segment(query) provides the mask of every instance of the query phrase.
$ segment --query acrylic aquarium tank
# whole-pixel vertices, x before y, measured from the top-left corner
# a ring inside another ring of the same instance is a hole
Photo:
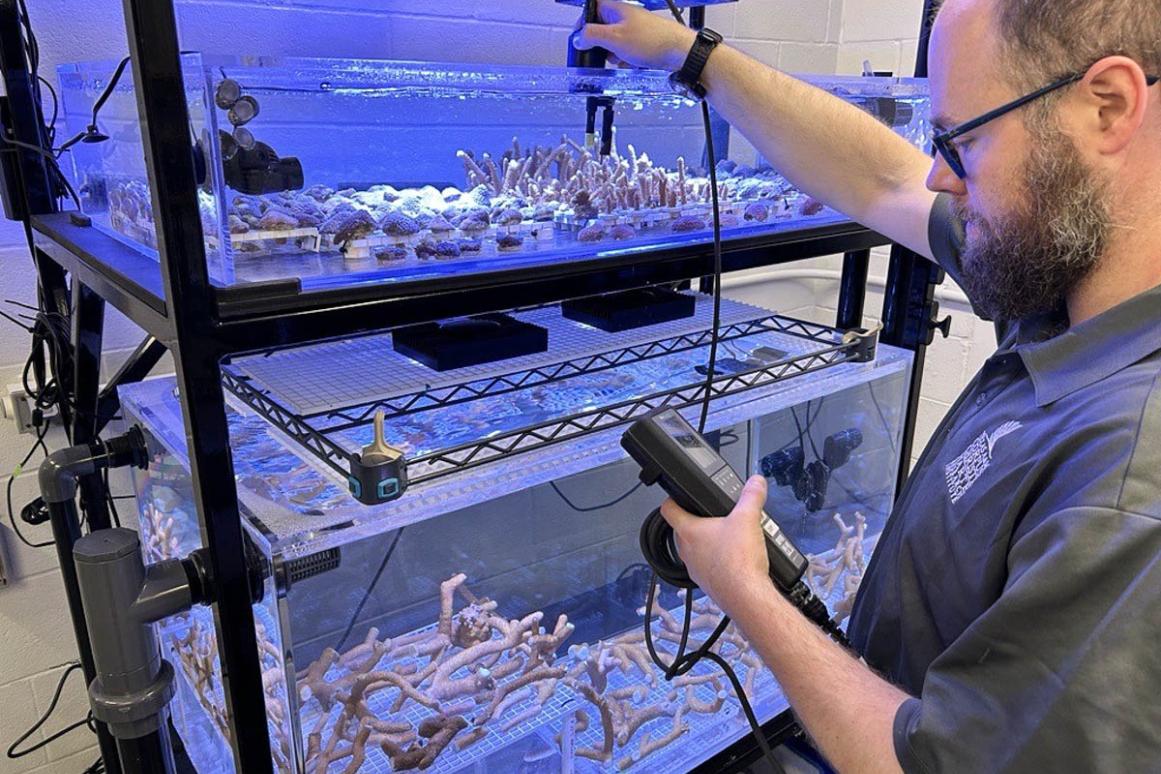
[[[711,237],[710,192],[701,109],[672,92],[665,73],[618,70],[581,70],[425,64],[380,61],[184,57],[186,90],[201,179],[199,198],[211,278],[220,285],[290,279],[308,288],[372,281],[400,283],[463,274],[521,269],[707,243]],[[131,71],[126,71],[96,121],[108,141],[75,145],[66,161],[94,224],[154,256],[157,241]],[[723,124],[715,126],[718,180],[726,239],[743,239],[844,222],[844,217],[794,189]],[[925,80],[811,76],[814,83],[872,112],[921,147],[929,137]],[[69,137],[92,124],[93,105],[107,85],[117,63],[91,63],[60,67],[64,120]]]
[[[650,662],[643,641],[650,573],[640,554],[637,530],[663,494],[638,482],[638,469],[619,446],[627,420],[668,405],[694,419],[705,382],[711,300],[691,297],[691,316],[613,334],[567,319],[559,306],[514,312],[511,316],[549,331],[549,350],[439,373],[395,351],[391,332],[242,358],[227,366],[231,443],[246,532],[266,571],[265,596],[255,609],[276,772],[404,771],[543,772],[683,771],[693,769],[746,735],[747,725],[730,683],[708,662],[671,683]],[[864,350],[859,338],[727,300],[707,436],[740,473],[760,472],[772,480],[768,509],[810,557],[809,581],[840,619],[848,614],[864,568],[891,509],[911,363],[910,354],[884,345]],[[152,460],[136,481],[147,560],[183,555],[199,545],[179,403],[170,378],[120,388],[125,417],[146,429]],[[174,719],[190,756],[201,772],[231,771],[228,728],[212,616],[200,609],[160,624],[160,637],[179,676]],[[407,453],[413,483],[400,499],[371,506],[355,501],[343,476],[326,462],[326,449],[358,448],[371,443],[374,415],[382,416],[386,439]],[[763,722],[786,710],[788,702],[741,632],[730,629],[721,646]],[[673,589],[663,589],[651,627],[662,652],[673,656],[683,600]],[[713,603],[700,595],[694,601],[693,640],[707,637],[719,618]]]

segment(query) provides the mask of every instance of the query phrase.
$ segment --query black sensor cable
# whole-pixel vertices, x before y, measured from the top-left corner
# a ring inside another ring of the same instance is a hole
[[[658,511],[654,511],[646,520],[641,532],[642,553],[653,570],[645,611],[645,638],[648,651],[653,662],[664,671],[667,680],[686,674],[704,658],[718,665],[731,683],[757,743],[776,773],[784,771],[772,751],[735,672],[721,656],[711,650],[729,625],[730,619],[725,615],[710,637],[692,652],[686,653],[692,619],[693,591],[696,587],[677,556],[672,533]],[[708,103],[703,98],[701,102],[713,219],[713,307],[709,357],[701,409],[697,427],[699,433],[704,433],[713,391],[720,334],[722,259],[720,204],[716,170],[716,158]],[[678,650],[672,662],[667,664],[656,650],[652,635],[652,614],[658,578],[673,586],[686,589],[684,619]],[[684,23],[684,19],[672,0],[666,0],[670,10],[679,23]],[[661,561],[661,553],[670,554],[676,562]],[[668,538],[660,539],[661,526],[668,530]]]
[[[712,650],[732,620],[725,615],[709,637],[692,651],[687,652],[693,609],[693,592],[697,587],[678,555],[672,528],[664,520],[658,509],[646,518],[640,533],[641,550],[653,571],[645,609],[645,637],[647,649],[653,662],[664,671],[667,680],[686,674],[705,658],[719,666],[731,684],[760,749],[775,772],[785,771],[773,752],[736,674],[726,660]],[[698,429],[699,434],[704,434],[713,389],[719,340],[722,266],[721,219],[712,128],[708,103],[703,99],[701,103],[713,216],[713,317],[710,352]],[[653,641],[652,624],[658,579],[685,591],[683,625],[676,654],[671,662],[665,663]],[[785,594],[795,606],[840,644],[848,646],[845,635],[831,618],[825,604],[815,596],[805,582],[799,581]],[[679,23],[685,23],[673,0],[665,1]]]

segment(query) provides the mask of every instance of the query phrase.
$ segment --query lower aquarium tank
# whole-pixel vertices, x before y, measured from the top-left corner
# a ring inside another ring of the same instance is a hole
[[[395,332],[240,358],[227,366],[231,443],[246,534],[266,574],[264,599],[254,606],[275,771],[282,772],[548,772],[683,771],[694,769],[750,732],[733,687],[711,662],[669,682],[651,661],[643,641],[646,625],[668,659],[676,652],[684,597],[663,587],[649,622],[643,609],[653,576],[641,557],[637,530],[664,495],[644,485],[618,442],[631,418],[668,406],[695,420],[708,376],[713,392],[706,437],[741,474],[759,472],[771,480],[767,509],[809,557],[808,582],[840,621],[848,614],[867,562],[892,506],[912,356],[860,335],[785,318],[749,305],[724,301],[718,362],[712,375],[707,366],[712,301],[679,293],[691,303],[689,316],[614,333],[572,319],[558,306],[513,312],[510,317],[547,331],[547,349],[440,371],[398,350]],[[146,561],[184,555],[200,545],[179,402],[170,378],[120,388],[126,419],[142,425],[150,442],[151,462],[136,480]],[[201,608],[158,624],[166,655],[179,675],[173,718],[190,758],[201,773],[233,770],[213,615]],[[413,482],[400,499],[371,506],[356,500],[345,477],[327,462],[327,449],[357,449],[371,443],[377,421],[387,442],[406,453]],[[730,627],[719,645],[763,723],[788,709],[787,700],[741,631]],[[692,641],[701,642],[721,616],[711,600],[695,591]]]

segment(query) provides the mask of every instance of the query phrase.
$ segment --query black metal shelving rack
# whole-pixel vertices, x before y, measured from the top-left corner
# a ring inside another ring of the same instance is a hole
[[[12,216],[25,221],[34,255],[42,307],[71,316],[74,370],[61,378],[67,399],[62,415],[74,444],[93,440],[117,410],[116,385],[142,379],[166,351],[172,353],[181,396],[197,510],[213,584],[213,604],[236,769],[247,774],[272,771],[247,564],[234,481],[223,392],[223,364],[235,355],[455,316],[487,312],[706,276],[713,266],[708,249],[696,246],[618,259],[597,259],[529,270],[456,278],[442,283],[438,291],[415,285],[367,286],[306,292],[293,280],[227,288],[213,287],[207,274],[179,53],[177,24],[172,0],[124,0],[124,11],[158,235],[159,264],[67,213],[57,213],[46,160],[30,150],[16,150],[2,168],[8,191],[19,191]],[[887,239],[850,222],[725,243],[724,267],[726,272],[845,252],[836,328],[860,327],[871,247],[887,244]],[[901,481],[907,471],[926,345],[931,342],[938,308],[932,297],[943,273],[924,260],[897,247],[893,251],[883,316],[883,341],[915,352],[915,366],[902,449]],[[41,139],[17,0],[0,0],[0,61],[6,88],[2,117],[11,139],[39,146]],[[114,306],[149,334],[122,369],[101,391],[99,373],[106,305]],[[80,498],[89,531],[110,527],[106,489],[98,474],[80,480]],[[743,742],[708,761],[706,770],[723,770],[756,758],[756,748]],[[78,601],[72,610],[87,679],[92,679],[92,666]],[[62,567],[71,563],[71,545],[81,534],[75,523],[56,541]],[[99,743],[109,771],[119,770],[115,746],[102,728]],[[787,713],[766,728],[773,739],[783,738],[793,726]],[[933,0],[927,0],[921,31],[920,62],[924,62]]]

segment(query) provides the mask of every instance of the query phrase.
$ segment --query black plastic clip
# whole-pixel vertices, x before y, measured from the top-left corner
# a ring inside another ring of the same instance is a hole
[[[871,329],[853,329],[844,333],[842,339],[842,345],[855,345],[852,350],[855,362],[868,362],[874,360],[876,353],[879,334],[883,329],[884,324],[880,323]]]

